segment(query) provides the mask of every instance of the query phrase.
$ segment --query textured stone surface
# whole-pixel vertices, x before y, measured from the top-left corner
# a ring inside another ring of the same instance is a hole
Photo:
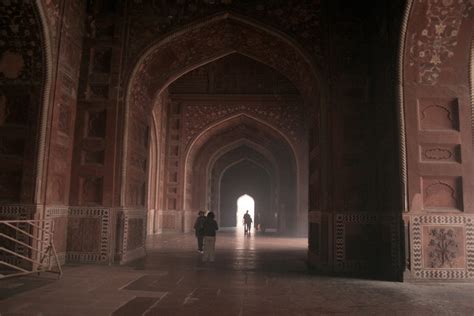
[[[94,266],[75,266],[65,267],[63,279],[56,281],[34,278],[38,284],[34,284],[31,278],[13,280],[6,283],[0,293],[9,293],[7,298],[0,301],[1,315],[60,315],[66,313],[73,315],[224,315],[318,315],[322,314],[361,315],[470,315],[474,309],[472,298],[473,284],[401,283],[317,276],[308,271],[305,264],[306,252],[306,240],[300,239],[254,236],[248,238],[233,232],[218,232],[215,264],[202,264],[196,251],[196,241],[194,236],[172,234],[162,235],[149,241],[149,258],[133,265],[120,267]]]

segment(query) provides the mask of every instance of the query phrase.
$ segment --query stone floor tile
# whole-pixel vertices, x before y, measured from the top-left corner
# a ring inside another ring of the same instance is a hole
[[[314,275],[307,270],[305,263],[307,240],[275,237],[255,236],[244,238],[231,232],[220,232],[217,239],[217,255],[215,263],[201,263],[199,254],[195,252],[195,236],[183,234],[162,234],[148,240],[148,257],[126,266],[83,265],[65,266],[63,278],[58,281],[30,276],[13,280],[9,284],[0,282],[0,293],[5,293],[0,300],[0,315],[67,315],[203,315],[207,316],[218,315],[228,316],[237,315],[399,315],[474,315],[474,284],[462,283],[403,283],[332,277]],[[15,284],[23,286],[21,291],[15,290]]]

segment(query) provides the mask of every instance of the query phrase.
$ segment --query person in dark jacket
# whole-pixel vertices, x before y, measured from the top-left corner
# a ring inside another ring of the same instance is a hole
[[[198,252],[203,253],[203,248],[204,228],[204,223],[206,220],[206,216],[205,216],[203,211],[198,211],[198,216],[194,224],[195,235],[196,235],[198,246]]]
[[[213,262],[215,259],[215,250],[216,232],[218,228],[217,222],[214,220],[215,216],[213,212],[208,212],[206,220],[204,223],[204,253],[202,258],[203,262],[209,261]]]
[[[253,221],[251,215],[250,215],[248,210],[247,210],[243,217],[243,219],[245,230],[245,235],[246,235],[250,236],[251,230],[251,225]]]

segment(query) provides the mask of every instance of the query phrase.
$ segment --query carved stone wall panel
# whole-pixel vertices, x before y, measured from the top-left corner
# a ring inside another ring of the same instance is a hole
[[[2,204],[0,207],[0,216],[1,220],[21,220],[32,219],[36,211],[36,205],[18,204]]]
[[[144,246],[143,231],[145,230],[144,223],[144,219],[142,218],[130,218],[128,224],[128,234],[127,249],[128,251],[136,249]]]
[[[44,69],[43,59],[43,53],[41,50],[41,45],[42,41],[41,36],[42,32],[40,19],[36,11],[34,2],[23,3],[12,1],[0,3],[0,12],[3,12],[0,22],[3,32],[1,36],[4,40],[0,41],[0,51],[2,52],[0,56],[0,81],[2,85],[13,80],[20,82],[25,81],[32,81],[41,82]]]
[[[37,128],[38,124],[46,68],[45,61],[45,54],[42,48],[44,44],[43,33],[40,16],[34,1],[26,3],[14,1],[8,1],[0,3],[0,28],[2,32],[0,36],[0,146],[0,171],[3,179],[10,179],[13,184],[9,187],[2,186],[0,194],[0,202],[7,203],[34,203],[35,193],[36,165],[35,156],[37,149],[37,139],[39,135]]]
[[[120,263],[124,264],[128,262],[139,258],[145,256],[145,250],[146,230],[145,226],[147,213],[146,209],[123,209],[120,213],[120,218],[119,223],[122,230],[122,238],[120,241]]]
[[[320,44],[321,40],[320,16],[321,12],[320,1],[304,3],[297,1],[278,2],[266,0],[253,2],[237,1],[200,1],[193,3],[180,2],[163,4],[156,2],[141,2],[129,3],[130,17],[130,35],[128,45],[130,49],[128,54],[131,59],[144,48],[160,36],[184,26],[194,21],[206,18],[220,12],[227,11],[235,12],[264,23],[282,31],[300,42],[317,60],[322,57]]]
[[[463,210],[463,203],[462,180],[460,177],[442,178],[422,177],[423,203],[424,209],[429,210]]]
[[[419,102],[419,112],[420,130],[427,131],[433,130],[450,131],[459,131],[459,116],[458,103],[456,99],[452,100],[437,100],[421,99]]]
[[[85,2],[78,0],[70,1],[54,1],[45,3],[46,14],[50,25],[53,44],[59,48],[59,55],[52,56],[57,59],[57,67],[52,84],[54,91],[52,103],[52,113],[51,146],[63,148],[62,152],[51,151],[47,159],[49,166],[47,170],[53,173],[47,178],[52,180],[52,184],[48,183],[46,187],[46,203],[54,205],[68,205],[70,192],[71,164],[73,149],[73,138],[76,120],[76,109],[78,93],[79,76],[82,53],[82,47],[84,31]],[[62,166],[60,171],[56,168],[57,162]],[[60,23],[61,19],[68,23]]]
[[[96,47],[98,48],[93,48],[92,53],[92,57],[91,61],[92,61],[90,68],[93,73],[110,73],[111,69],[111,62],[113,51],[112,53],[112,48],[108,47]]]
[[[86,123],[85,136],[95,138],[104,138],[106,131],[106,124],[107,114],[106,110],[91,110],[86,113]]]
[[[426,162],[441,163],[439,162],[448,163],[461,163],[461,150],[460,145],[442,144],[421,144],[420,147],[420,158],[421,162]]]
[[[410,227],[411,271],[411,277],[418,279],[465,279],[474,278],[474,219],[470,216],[442,215],[412,215],[410,218]]]
[[[454,226],[450,227],[436,226],[424,226],[423,229],[422,234],[424,254],[423,259],[423,269],[440,269],[449,268],[460,269],[464,268],[466,263],[464,239],[465,239],[465,232],[463,228]]]
[[[248,57],[238,54],[232,54],[200,67],[184,75],[172,83],[169,88],[171,94],[223,94],[227,95],[231,94],[248,95],[297,95],[298,91],[294,86],[287,78],[270,67]]]
[[[80,192],[80,200],[81,205],[101,205],[103,197],[103,177],[97,177],[91,176],[89,177],[81,177],[80,182],[81,191]]]
[[[94,262],[99,263],[104,262],[110,259],[109,248],[111,244],[111,210],[103,208],[70,207],[69,212],[68,226],[67,233],[68,237],[67,242],[67,261],[85,263]]]
[[[374,274],[383,275],[396,278],[401,269],[401,263],[399,222],[396,215],[382,215],[374,213],[340,213],[335,215],[335,266],[338,271],[352,272],[364,274]]]
[[[52,226],[53,237],[55,248],[61,263],[65,263],[66,252],[67,250],[67,238],[68,216],[68,207],[47,207],[45,211],[45,219],[50,219],[53,221]]]
[[[200,133],[212,124],[233,116],[241,114],[253,116],[271,124],[287,134],[292,141],[297,142],[304,133],[304,127],[299,123],[303,120],[301,108],[298,104],[258,104],[258,102],[250,102],[251,104],[231,104],[226,104],[223,100],[219,105],[211,101],[207,105],[198,105],[186,104],[184,108],[183,129],[183,137],[186,147]]]

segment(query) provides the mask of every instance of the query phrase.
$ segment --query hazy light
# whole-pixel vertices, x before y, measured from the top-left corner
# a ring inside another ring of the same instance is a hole
[[[237,199],[237,212],[236,217],[237,221],[236,221],[238,229],[243,231],[244,230],[243,221],[243,217],[247,210],[248,210],[249,213],[253,221],[252,225],[252,229],[255,221],[255,215],[254,217],[255,208],[255,204],[254,199],[250,196],[246,194]]]

